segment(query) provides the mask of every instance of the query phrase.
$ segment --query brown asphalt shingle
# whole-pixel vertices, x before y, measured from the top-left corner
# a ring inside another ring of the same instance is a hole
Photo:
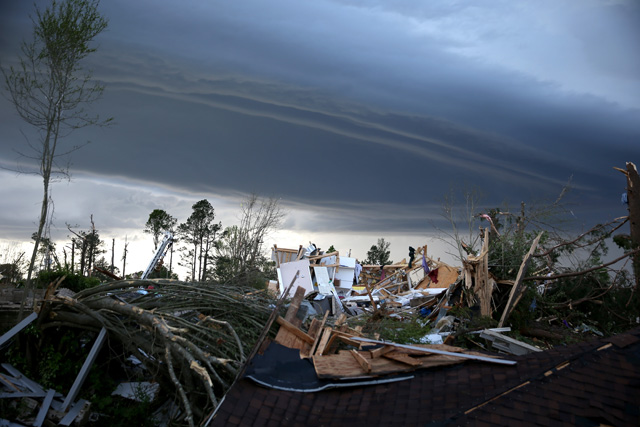
[[[640,426],[640,327],[625,334],[512,358],[518,365],[510,366],[468,361],[459,365],[416,371],[413,379],[393,383],[327,390],[313,393],[292,392],[265,388],[246,378],[238,380],[225,396],[211,425],[218,426],[245,426],[268,425],[293,426],[411,426],[416,425],[453,426],[501,426],[524,425],[555,426],[587,426],[604,424],[618,426]]]

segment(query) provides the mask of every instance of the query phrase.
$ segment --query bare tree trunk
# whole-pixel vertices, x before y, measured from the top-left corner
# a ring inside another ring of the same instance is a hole
[[[196,273],[197,253],[197,242],[194,246],[193,259],[192,268],[191,281],[195,281]]]
[[[112,241],[112,253],[110,271],[112,273],[114,273],[115,265],[114,265],[115,247],[115,238],[113,238]]]
[[[169,278],[171,278],[172,272],[172,261],[174,248],[173,250],[173,244],[171,244],[170,253],[169,271]]]
[[[126,261],[128,249],[128,243],[125,238],[125,243],[124,252],[122,260],[123,260],[122,277],[124,279],[126,279],[125,270],[126,272]]]
[[[74,274],[75,268],[75,240],[72,240],[71,259],[71,273]]]
[[[87,244],[86,240],[82,240],[82,244],[80,252],[81,259],[80,260],[80,275],[84,275],[86,262],[87,252],[87,248],[88,244]]]
[[[28,271],[26,284],[25,285],[25,291],[21,302],[20,317],[21,317],[26,304],[27,299],[34,294],[34,285],[32,281],[32,276],[37,256],[39,246],[44,227],[46,222],[48,209],[48,197],[49,176],[45,175],[43,179],[44,192],[38,230],[36,237],[34,247]]]

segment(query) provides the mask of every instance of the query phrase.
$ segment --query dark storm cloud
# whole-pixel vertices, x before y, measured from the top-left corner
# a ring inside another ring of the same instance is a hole
[[[114,116],[117,124],[107,129],[88,129],[72,134],[69,144],[90,140],[94,143],[73,155],[74,169],[109,176],[128,177],[188,192],[208,192],[230,196],[253,191],[280,196],[288,206],[305,206],[311,213],[303,227],[321,229],[409,231],[422,228],[430,221],[438,221],[442,197],[452,185],[483,188],[486,206],[554,198],[571,176],[576,215],[582,222],[597,221],[620,215],[619,196],[624,186],[623,177],[611,168],[638,160],[640,133],[639,53],[630,39],[639,33],[633,21],[640,9],[633,2],[612,3],[593,1],[583,7],[565,1],[536,6],[497,1],[473,6],[437,2],[289,1],[265,2],[136,2],[108,1],[100,6],[111,23],[90,63],[97,77],[107,85],[104,98],[96,107],[103,116]],[[2,160],[13,159],[7,142],[22,143],[7,103],[1,104]],[[10,61],[21,29],[12,22],[7,26],[18,33],[1,35],[2,62]],[[24,15],[31,7],[11,5],[2,21]],[[290,219],[290,226],[300,226],[300,218]]]

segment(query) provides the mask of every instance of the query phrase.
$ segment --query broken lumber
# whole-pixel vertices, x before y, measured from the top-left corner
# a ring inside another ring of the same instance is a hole
[[[371,365],[369,361],[361,354],[357,351],[355,350],[351,350],[350,353],[366,373],[370,373],[371,371]]]
[[[521,265],[515,281],[510,293],[508,301],[498,325],[498,327],[503,327],[504,323],[511,313],[514,308],[517,304],[524,293],[523,278],[531,258],[533,255],[542,236],[543,232],[540,232],[533,242],[529,251],[525,256]]]
[[[427,353],[431,353],[456,357],[487,362],[492,363],[510,365],[516,365],[515,361],[476,355],[464,353],[457,353],[439,350],[432,348],[421,347],[374,340],[361,337],[353,337],[352,340],[369,343],[390,345],[397,348],[413,350]]]

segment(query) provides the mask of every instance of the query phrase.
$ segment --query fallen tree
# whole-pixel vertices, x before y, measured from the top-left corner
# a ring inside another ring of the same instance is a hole
[[[78,328],[96,332],[103,328],[107,330],[111,348],[117,347],[141,361],[154,376],[151,380],[159,383],[177,399],[182,409],[181,421],[194,426],[213,411],[245,362],[275,307],[273,298],[265,291],[257,291],[252,287],[233,286],[205,283],[192,283],[157,279],[153,280],[131,280],[111,282],[70,295],[65,292],[55,292],[55,284],[48,291],[48,296],[41,309],[39,323],[44,337],[51,328]]]

